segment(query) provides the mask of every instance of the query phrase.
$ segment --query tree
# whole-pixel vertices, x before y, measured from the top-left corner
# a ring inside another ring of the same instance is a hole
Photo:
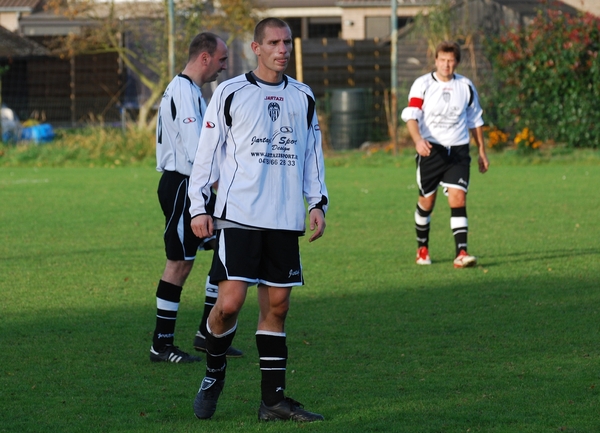
[[[506,28],[496,37],[487,40],[486,50],[494,71],[488,86],[488,121],[504,131],[531,131],[542,140],[568,144],[573,147],[597,147],[600,140],[600,43],[600,18],[587,14],[570,15],[556,10],[549,9],[544,12],[539,12],[529,25],[518,28]]]
[[[49,46],[54,53],[64,58],[71,58],[75,55],[113,52],[117,54],[127,69],[137,76],[142,84],[149,90],[149,97],[140,105],[137,123],[139,128],[153,128],[156,116],[153,112],[153,108],[158,102],[166,86],[171,79],[169,75],[167,46],[168,42],[168,27],[167,23],[168,7],[167,0],[152,2],[117,2],[113,0],[103,3],[98,3],[93,0],[50,0],[45,7],[70,19],[82,20],[86,23],[79,34],[71,34],[53,39]],[[203,30],[210,30],[225,36],[229,45],[235,38],[241,38],[253,31],[255,25],[259,18],[260,8],[256,0],[182,0],[175,3],[175,51],[176,65],[184,65],[187,60],[187,51],[189,43],[196,34]]]

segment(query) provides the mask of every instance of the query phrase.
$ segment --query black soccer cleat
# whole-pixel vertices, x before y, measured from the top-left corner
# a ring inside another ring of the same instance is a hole
[[[300,422],[307,422],[322,421],[325,419],[322,415],[304,410],[302,404],[286,396],[284,399],[275,405],[271,406],[266,406],[262,400],[258,414],[259,421],[290,420]]]
[[[169,345],[161,352],[155,350],[153,346],[151,347],[150,352],[150,360],[153,362],[161,362],[184,363],[190,363],[202,361],[200,357],[189,355],[188,353],[181,351],[177,346]]]
[[[216,410],[218,399],[224,386],[225,381],[207,377],[205,377],[202,382],[193,404],[194,412],[195,416],[199,419],[208,419],[212,417]]]
[[[206,339],[198,332],[195,337],[193,345],[196,351],[206,352]],[[230,358],[238,358],[243,356],[243,352],[231,346],[227,349],[226,356]]]

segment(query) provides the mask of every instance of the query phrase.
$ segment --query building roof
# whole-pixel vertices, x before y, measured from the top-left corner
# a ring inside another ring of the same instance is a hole
[[[0,58],[15,57],[24,57],[40,55],[48,55],[49,51],[41,45],[35,42],[20,36],[12,32],[1,26],[0,27]]]
[[[579,11],[561,1],[555,0],[494,0],[496,3],[509,8],[524,16],[532,16],[536,15],[538,10],[554,9],[563,11],[572,15],[576,15]]]
[[[0,11],[32,11],[36,9],[40,4],[42,0],[0,0]]]

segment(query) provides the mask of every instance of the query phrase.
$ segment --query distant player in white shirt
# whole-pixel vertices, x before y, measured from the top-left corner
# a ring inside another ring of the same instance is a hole
[[[478,165],[480,173],[485,173],[489,166],[484,144],[482,111],[476,90],[472,82],[467,78],[454,72],[460,61],[460,48],[455,42],[443,42],[436,47],[435,62],[435,71],[417,78],[411,87],[408,106],[402,112],[401,117],[406,123],[417,152],[417,181],[419,188],[419,198],[415,214],[418,247],[416,261],[420,265],[430,265],[429,247],[430,217],[435,204],[438,186],[442,186],[447,193],[451,212],[450,224],[455,240],[455,252],[454,267],[459,268],[470,267],[476,265],[476,258],[467,252],[467,242],[468,224],[466,208],[466,195],[468,190],[470,175],[469,134],[470,132],[478,148]]]
[[[196,36],[190,44],[188,61],[183,71],[170,82],[165,91],[160,104],[156,135],[157,170],[162,173],[158,188],[159,201],[165,217],[164,241],[167,262],[156,292],[157,310],[153,342],[150,352],[150,359],[155,362],[187,363],[201,361],[199,357],[191,356],[174,345],[174,332],[182,287],[191,271],[198,248],[209,249],[207,239],[200,239],[195,236],[190,226],[188,187],[193,162],[196,152],[206,105],[200,89],[203,84],[216,80],[219,73],[227,68],[228,50],[223,40],[211,33],[205,32]],[[216,286],[206,285],[207,300],[216,298]],[[213,302],[205,307],[205,316],[200,325],[200,334]],[[197,335],[193,346],[203,346],[204,339]]]
[[[323,420],[321,415],[304,410],[300,403],[284,395],[287,360],[286,334],[284,328],[292,287],[302,285],[303,279],[299,248],[299,237],[305,233],[306,201],[312,242],[323,235],[328,201],[327,190],[324,181],[324,161],[313,93],[308,86],[284,75],[292,49],[292,32],[285,22],[275,18],[268,18],[257,24],[251,46],[259,64],[253,71],[224,82],[215,91],[207,111],[192,173],[190,187],[192,227],[198,238],[209,237],[216,229],[217,243],[210,272],[211,283],[217,283],[219,288],[217,301],[209,316],[207,342],[207,369],[194,402],[194,413],[200,420],[212,417],[225,382],[226,368],[225,354],[235,335],[238,315],[244,303],[249,285],[256,284],[260,309],[256,337],[261,375],[261,400],[258,416],[261,421],[282,420],[309,422]],[[217,180],[220,185],[214,213],[207,212],[210,187]]]

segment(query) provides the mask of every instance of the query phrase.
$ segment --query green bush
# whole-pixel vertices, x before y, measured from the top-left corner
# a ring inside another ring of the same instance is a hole
[[[557,11],[549,10],[544,13],[540,12],[529,26],[516,29],[505,29],[500,36],[488,39],[486,45],[487,56],[492,65],[493,75],[485,86],[483,102],[488,123],[502,130],[514,133],[527,128],[537,137],[545,142],[563,143],[574,147],[597,147],[600,137],[600,59],[598,55],[600,48],[600,19],[590,14],[573,16]]]

